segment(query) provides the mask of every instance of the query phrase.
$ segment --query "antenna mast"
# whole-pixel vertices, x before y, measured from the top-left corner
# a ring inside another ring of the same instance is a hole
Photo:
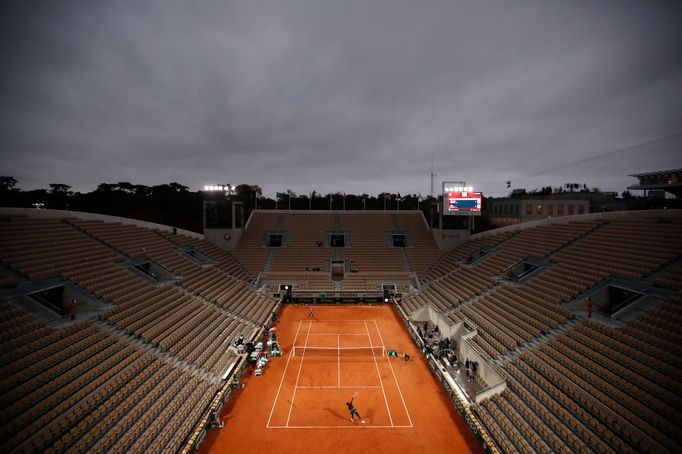
[[[431,198],[435,197],[435,180],[436,174],[434,171],[434,161],[433,156],[432,154],[431,161]]]

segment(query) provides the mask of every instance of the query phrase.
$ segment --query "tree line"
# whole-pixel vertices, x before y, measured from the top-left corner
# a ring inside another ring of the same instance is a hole
[[[348,194],[340,192],[322,194],[315,191],[305,194],[297,194],[291,190],[278,192],[276,198],[264,196],[261,187],[257,185],[241,184],[228,193],[221,191],[190,191],[188,187],[175,182],[153,186],[124,182],[99,184],[95,190],[85,193],[72,191],[71,185],[60,183],[49,184],[49,188],[24,191],[17,187],[18,181],[12,176],[0,176],[0,206],[34,208],[89,212],[130,218],[163,224],[198,232],[203,232],[204,209],[208,214],[207,227],[225,227],[231,224],[232,203],[235,202],[239,218],[245,222],[254,209],[307,210],[421,210],[430,224],[437,227],[438,217],[436,206],[440,198],[415,194],[381,193],[377,195],[361,194]]]

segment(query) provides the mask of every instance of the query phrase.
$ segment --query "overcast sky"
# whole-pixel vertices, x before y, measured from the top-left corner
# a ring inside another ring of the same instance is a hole
[[[682,2],[649,0],[349,1],[196,1],[156,0],[106,1],[4,1],[0,3],[0,175],[15,176],[21,189],[47,188],[50,183],[63,183],[85,193],[104,181],[152,185],[176,181],[198,191],[207,183],[259,184],[267,195],[290,188],[297,193],[339,191],[375,194],[385,192],[430,194],[432,156],[436,172],[437,194],[442,181],[463,180],[488,195],[506,195],[506,179],[516,188],[530,189],[573,182],[620,192],[637,181],[627,174],[682,167]]]

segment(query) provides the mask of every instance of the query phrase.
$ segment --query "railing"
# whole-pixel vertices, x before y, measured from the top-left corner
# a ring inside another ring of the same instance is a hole
[[[461,390],[457,392],[458,386],[448,373],[443,373],[437,363],[433,355],[429,354],[424,357],[426,357],[428,365],[439,380],[445,391],[449,395],[455,406],[464,419],[467,425],[485,452],[490,452],[495,454],[499,454],[500,452],[478,418],[472,411],[468,402],[460,396]],[[421,351],[425,354],[425,346],[414,325],[409,319],[400,305],[395,305],[399,315],[410,336],[411,336]]]

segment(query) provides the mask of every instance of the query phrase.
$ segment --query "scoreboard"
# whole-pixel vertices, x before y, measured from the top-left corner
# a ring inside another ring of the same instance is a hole
[[[461,185],[455,185],[443,183],[443,215],[475,216],[480,216],[482,208],[482,192],[473,192],[472,188]]]

